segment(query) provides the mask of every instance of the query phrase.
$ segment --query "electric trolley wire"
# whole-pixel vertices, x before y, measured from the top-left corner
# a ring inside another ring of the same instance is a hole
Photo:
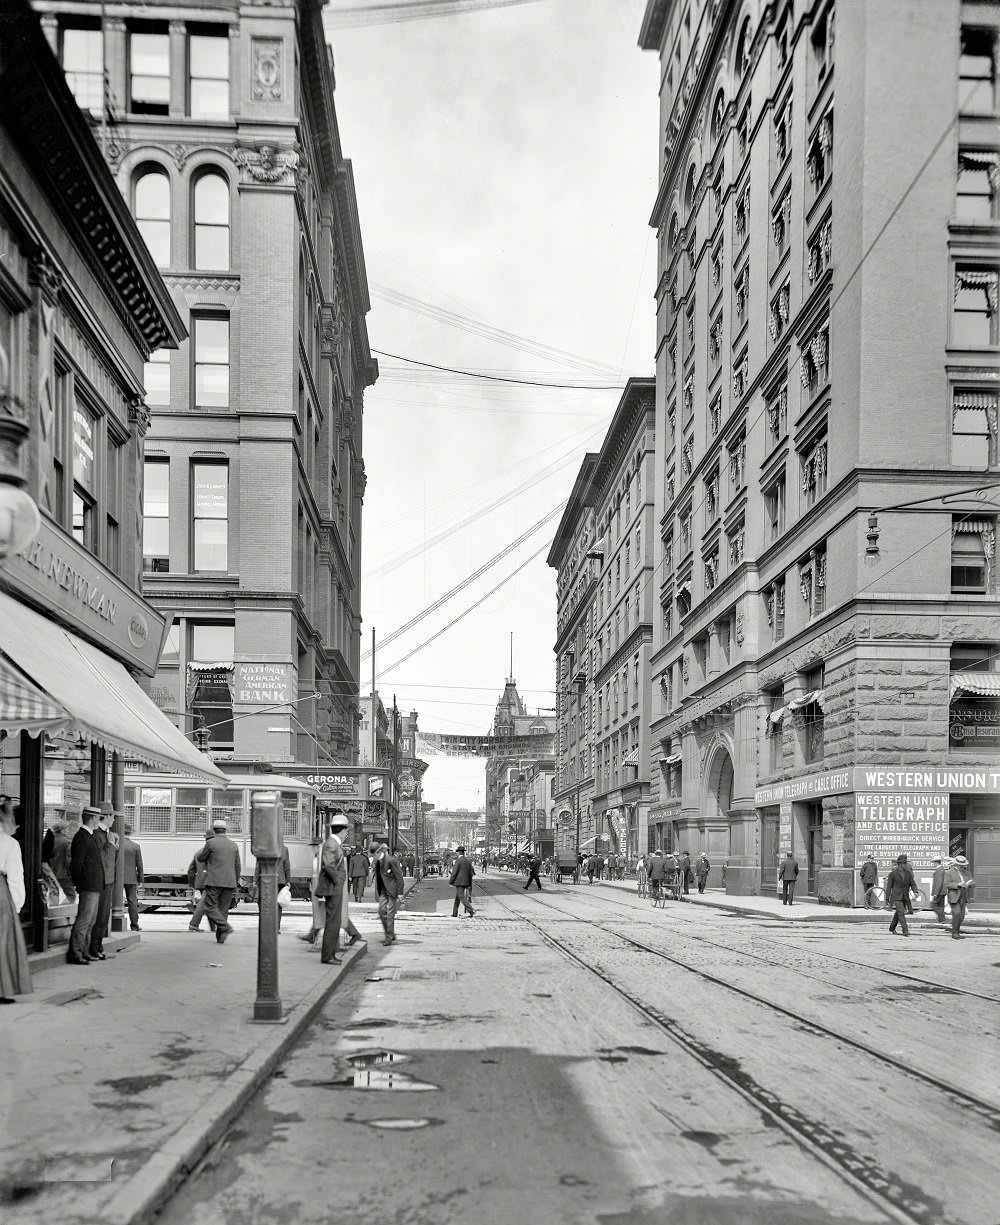
[[[324,25],[334,29],[357,28],[435,18],[463,15],[467,13],[519,6],[524,4],[541,2],[541,0],[415,0],[411,3],[397,2],[376,4],[370,6],[354,5],[343,8],[335,8],[323,14]]]
[[[499,376],[483,372],[471,371],[433,363],[373,348],[372,353],[431,370],[445,372],[465,377],[506,384],[511,384],[543,388],[594,391],[595,390],[622,390],[625,384],[620,381],[612,384],[584,383],[550,382],[511,377]]]
[[[408,621],[385,637],[379,645],[383,647],[391,643],[441,607],[449,600],[479,578],[562,511],[563,507],[559,504],[547,512],[544,516],[498,553],[430,605],[416,614]],[[369,649],[361,655],[361,663],[370,658],[373,652]]]

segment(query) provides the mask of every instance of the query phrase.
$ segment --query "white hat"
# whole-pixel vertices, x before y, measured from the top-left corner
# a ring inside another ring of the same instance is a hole
[[[347,828],[350,823],[344,813],[340,812],[331,813],[329,822],[331,827],[342,828]]]
[[[222,818],[215,818],[212,822],[212,826],[213,830],[226,830],[228,827],[227,821]]]

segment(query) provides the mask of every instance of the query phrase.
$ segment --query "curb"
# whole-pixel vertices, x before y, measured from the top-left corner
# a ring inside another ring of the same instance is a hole
[[[38,973],[66,963],[68,943],[60,942],[49,946],[44,953],[29,953],[29,969],[32,974]],[[105,952],[117,954],[139,943],[141,938],[139,934],[126,932],[107,935],[104,939]]]
[[[315,985],[289,1012],[287,1025],[281,1025],[228,1076],[220,1091],[202,1105],[114,1195],[101,1211],[102,1225],[146,1225],[160,1210],[271,1075],[285,1054],[309,1025],[354,963],[367,953],[368,943],[363,941],[352,949],[345,950],[344,961],[328,979]]]
[[[830,913],[801,915],[792,915],[759,910],[713,899],[698,901],[689,895],[681,895],[680,902],[711,910],[719,910],[773,922],[798,924],[813,923],[862,923],[887,922],[889,917],[889,911],[830,906],[823,908]],[[988,931],[1000,932],[1000,916],[987,913],[975,914],[967,913],[963,926]],[[907,918],[913,926],[939,926],[931,911],[923,911]],[[595,881],[603,887],[615,889],[611,882]]]

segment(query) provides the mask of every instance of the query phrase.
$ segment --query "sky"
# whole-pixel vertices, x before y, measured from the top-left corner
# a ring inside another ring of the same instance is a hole
[[[380,0],[330,0],[325,17],[335,60],[337,113],[344,152],[353,165],[372,305],[367,331],[382,374],[364,396],[363,453],[367,474],[362,543],[362,652],[369,651],[374,626],[378,691],[387,703],[418,712],[423,731],[485,733],[511,669],[530,710],[555,707],[556,574],[544,561],[585,452],[598,450],[627,376],[654,374],[656,238],[647,224],[657,189],[657,58],[636,46],[645,0],[540,0],[448,16],[340,28],[336,13]],[[484,804],[484,762],[433,757],[424,779],[425,797],[441,809]],[[537,387],[465,377],[414,363],[544,383],[570,383],[571,387]],[[393,641],[381,642],[457,587],[457,593]],[[551,513],[552,517],[477,578],[471,577]],[[362,660],[362,693],[371,687],[371,658]]]

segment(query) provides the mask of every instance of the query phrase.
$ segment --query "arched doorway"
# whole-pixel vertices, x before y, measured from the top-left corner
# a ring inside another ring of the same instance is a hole
[[[692,858],[703,850],[707,851],[712,867],[708,883],[710,887],[721,887],[723,883],[723,866],[730,856],[730,810],[732,806],[734,775],[732,755],[727,745],[719,742],[713,751],[706,771],[701,809],[702,845],[692,850]]]

